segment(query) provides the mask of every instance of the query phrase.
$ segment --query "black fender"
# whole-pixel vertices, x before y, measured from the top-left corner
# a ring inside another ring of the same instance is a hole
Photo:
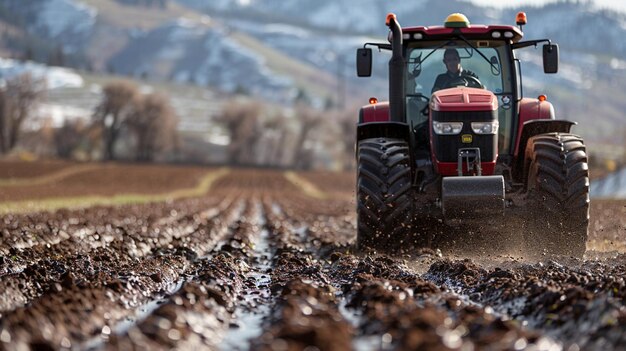
[[[410,143],[410,128],[408,124],[403,122],[398,122],[387,121],[383,122],[377,122],[361,123],[357,125],[357,142],[367,138],[384,137],[395,138],[402,139]]]
[[[517,157],[513,169],[514,178],[520,182],[525,182],[526,178],[525,169],[525,152],[529,139],[534,136],[541,134],[552,133],[558,132],[559,133],[570,133],[571,127],[578,124],[576,122],[565,120],[538,119],[536,120],[531,120],[524,123],[522,129],[521,134],[517,148]]]

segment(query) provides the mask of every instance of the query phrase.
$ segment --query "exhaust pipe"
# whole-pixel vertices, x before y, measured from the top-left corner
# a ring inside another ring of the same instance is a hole
[[[389,13],[386,18],[386,23],[391,32],[392,56],[389,62],[389,90],[390,120],[396,122],[405,122],[404,113],[405,109],[404,92],[404,58],[402,53],[403,35],[402,30],[396,18],[396,14]]]

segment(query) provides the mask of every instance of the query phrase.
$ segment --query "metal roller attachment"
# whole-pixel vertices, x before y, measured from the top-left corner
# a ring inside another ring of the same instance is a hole
[[[503,176],[500,175],[496,176],[473,176],[445,177],[442,181],[442,197],[441,204],[445,220],[466,219],[478,219],[485,218],[490,216],[495,217],[504,215],[505,205],[505,188]]]

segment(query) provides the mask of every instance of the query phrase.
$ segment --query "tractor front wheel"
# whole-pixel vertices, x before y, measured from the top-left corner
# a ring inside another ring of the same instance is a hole
[[[403,248],[412,233],[413,201],[412,197],[411,168],[408,142],[400,139],[381,137],[366,139],[358,142],[357,151],[357,244],[360,249],[368,248],[386,251],[397,248]]]
[[[529,215],[526,220],[526,242],[535,254],[542,251],[547,253],[582,257],[585,251],[589,218],[589,181],[586,149],[583,140],[579,136],[563,133],[551,133],[534,136],[529,141],[526,149],[527,171],[527,196],[529,208]]]

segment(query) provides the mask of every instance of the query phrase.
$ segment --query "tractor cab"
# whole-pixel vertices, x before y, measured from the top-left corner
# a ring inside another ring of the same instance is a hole
[[[546,73],[556,73],[558,69],[558,46],[546,39],[520,42],[523,36],[522,27],[527,21],[525,13],[519,13],[516,19],[518,27],[503,25],[471,25],[466,16],[456,13],[447,17],[443,26],[421,26],[402,28],[402,56],[404,60],[403,79],[404,114],[407,123],[413,126],[417,137],[416,146],[421,147],[429,145],[429,133],[424,133],[427,128],[431,95],[439,90],[461,86],[484,89],[495,95],[497,103],[497,125],[493,125],[492,132],[498,134],[498,153],[502,155],[513,154],[516,141],[514,137],[519,123],[517,116],[522,98],[521,73],[519,61],[515,56],[516,49],[547,42],[543,50],[544,69]],[[364,49],[360,49],[357,55],[358,76],[370,76],[372,52],[365,54],[369,45],[384,49],[392,50],[392,44],[366,43]],[[456,52],[461,73],[457,75],[448,71],[444,53],[452,51]],[[444,78],[444,86],[437,84],[437,78]],[[390,14],[387,21],[395,20],[395,15]],[[393,32],[390,32],[389,41],[393,42]],[[443,98],[450,101],[453,97]]]
[[[569,180],[561,183],[547,182],[541,178],[549,166],[545,160],[544,144],[552,144],[561,154],[553,156],[553,160],[569,158],[562,146],[563,139],[571,140],[571,145],[584,146],[580,137],[569,134],[573,122],[555,119],[554,109],[543,94],[536,99],[523,97],[521,69],[515,50],[543,43],[543,65],[545,73],[556,73],[558,69],[558,46],[547,39],[522,41],[522,28],[527,22],[526,15],[520,11],[516,19],[516,25],[472,25],[464,15],[456,13],[447,17],[443,25],[401,27],[393,13],[386,16],[386,23],[389,28],[389,43],[365,43],[363,48],[357,50],[357,75],[364,78],[371,75],[372,47],[393,52],[389,64],[389,102],[379,102],[374,98],[360,110],[357,131],[357,204],[359,243],[371,247],[375,236],[394,236],[396,231],[407,232],[406,217],[423,216],[442,218],[445,223],[468,223],[501,216],[510,208],[523,207],[530,202],[538,213],[547,208],[561,213],[552,217],[564,221],[561,215],[569,213],[567,208],[555,206],[554,201],[564,204],[563,195],[568,193]],[[587,200],[577,199],[579,213],[588,212],[588,186],[578,184]],[[574,168],[586,170],[586,153],[578,161]],[[588,179],[587,174],[577,173],[576,179]],[[545,193],[559,198],[548,202]],[[385,203],[388,208],[371,209]],[[570,178],[566,174],[557,181]]]
[[[407,59],[405,91],[406,101],[406,114],[409,123],[419,129],[427,127],[429,107],[433,94],[449,88],[465,87],[482,89],[492,93],[497,101],[497,123],[492,126],[491,132],[500,132],[498,150],[505,153],[510,150],[515,86],[514,72],[511,68],[510,50],[507,50],[506,42],[499,40],[470,39],[468,44],[460,40],[412,41],[406,44]],[[438,94],[440,102],[459,101],[463,96],[442,92]],[[421,138],[416,142],[420,145],[428,145],[428,140]],[[487,94],[479,94],[484,99],[491,100]],[[445,53],[452,53],[447,60],[443,57]],[[451,66],[458,71],[452,71],[448,70],[447,66]]]

